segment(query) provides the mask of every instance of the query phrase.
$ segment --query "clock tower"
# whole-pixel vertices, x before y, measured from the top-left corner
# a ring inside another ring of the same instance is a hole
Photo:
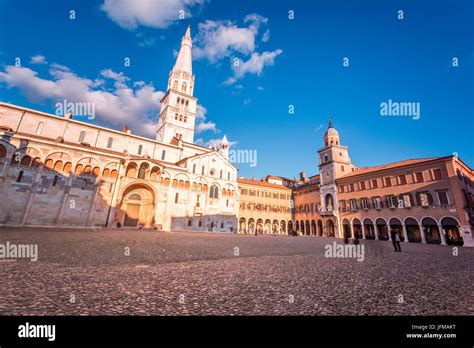
[[[336,183],[337,178],[341,177],[355,170],[355,167],[352,163],[348,153],[348,147],[340,145],[340,139],[338,131],[333,127],[332,118],[329,123],[328,128],[324,135],[324,147],[318,150],[319,158],[320,185],[321,205],[321,211],[322,215],[333,216],[338,216],[337,188]]]

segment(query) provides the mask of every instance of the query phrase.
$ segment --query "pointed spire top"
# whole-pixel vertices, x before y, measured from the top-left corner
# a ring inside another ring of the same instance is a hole
[[[329,119],[328,129],[330,128],[334,128],[333,125],[333,116],[330,116]]]
[[[191,39],[190,29],[190,25],[188,24],[186,32],[184,37],[190,39]]]
[[[221,143],[223,145],[228,145],[228,141],[226,135],[224,135],[222,140]]]
[[[180,50],[179,50],[175,65],[174,64],[173,70],[178,71],[184,71],[192,74],[192,42],[190,30],[190,26],[188,25],[185,35],[182,37]]]

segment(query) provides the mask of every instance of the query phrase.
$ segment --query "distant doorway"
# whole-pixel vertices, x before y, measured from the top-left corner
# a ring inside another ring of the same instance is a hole
[[[124,226],[127,227],[135,227],[138,225],[140,210],[140,204],[128,203],[130,204],[127,204],[126,212],[124,222]]]

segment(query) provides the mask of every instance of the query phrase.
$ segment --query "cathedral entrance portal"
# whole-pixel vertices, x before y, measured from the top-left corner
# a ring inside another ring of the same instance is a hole
[[[154,223],[154,196],[153,192],[149,187],[142,185],[133,185],[124,190],[122,197],[122,202],[120,208],[124,227],[151,227]]]

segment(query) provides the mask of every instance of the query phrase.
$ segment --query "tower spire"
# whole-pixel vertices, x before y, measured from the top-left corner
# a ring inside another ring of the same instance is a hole
[[[190,26],[188,25],[186,32],[181,41],[181,46],[177,57],[176,62],[173,68],[173,71],[182,71],[187,73],[192,74],[192,41],[191,37]]]

